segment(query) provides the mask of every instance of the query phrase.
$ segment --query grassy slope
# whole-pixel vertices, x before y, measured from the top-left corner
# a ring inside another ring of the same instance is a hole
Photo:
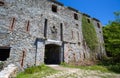
[[[28,68],[23,72],[19,73],[17,76],[17,78],[39,78],[52,74],[56,73],[57,71],[44,65],[42,65],[40,66]]]

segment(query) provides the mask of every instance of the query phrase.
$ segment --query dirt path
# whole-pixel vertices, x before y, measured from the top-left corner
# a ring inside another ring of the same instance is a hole
[[[109,73],[105,73],[98,71],[89,70],[85,70],[74,68],[70,68],[64,67],[57,65],[47,65],[50,67],[56,70],[60,70],[61,71],[57,73],[49,76],[43,77],[46,78],[120,78],[120,75],[119,74]]]

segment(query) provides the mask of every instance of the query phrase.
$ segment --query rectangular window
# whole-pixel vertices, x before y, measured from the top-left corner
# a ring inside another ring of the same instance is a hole
[[[3,6],[4,4],[4,2],[2,1],[0,1],[0,6]]]
[[[46,19],[45,18],[44,27],[44,36],[46,39],[47,35],[47,24],[48,20]]]
[[[74,19],[78,20],[78,16],[75,12],[74,15]]]
[[[10,47],[1,47],[0,45],[0,61],[6,61],[7,59],[8,57],[9,59],[10,53]]]
[[[90,19],[87,19],[87,22],[90,23]]]
[[[56,5],[52,5],[52,10],[53,12],[57,12],[57,6]]]
[[[98,22],[97,24],[98,28],[100,28],[100,24]]]

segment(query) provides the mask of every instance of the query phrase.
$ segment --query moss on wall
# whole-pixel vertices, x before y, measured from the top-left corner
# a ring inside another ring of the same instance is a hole
[[[93,21],[89,19],[88,21],[88,18],[85,16],[83,16],[82,19],[82,28],[83,36],[88,46],[92,52],[96,52],[96,49],[98,44],[98,40],[97,36],[93,23]]]

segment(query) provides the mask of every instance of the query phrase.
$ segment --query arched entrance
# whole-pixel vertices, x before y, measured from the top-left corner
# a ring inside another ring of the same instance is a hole
[[[61,54],[61,47],[57,45],[53,44],[49,44],[45,46],[45,55],[44,60],[45,64],[60,64]]]

